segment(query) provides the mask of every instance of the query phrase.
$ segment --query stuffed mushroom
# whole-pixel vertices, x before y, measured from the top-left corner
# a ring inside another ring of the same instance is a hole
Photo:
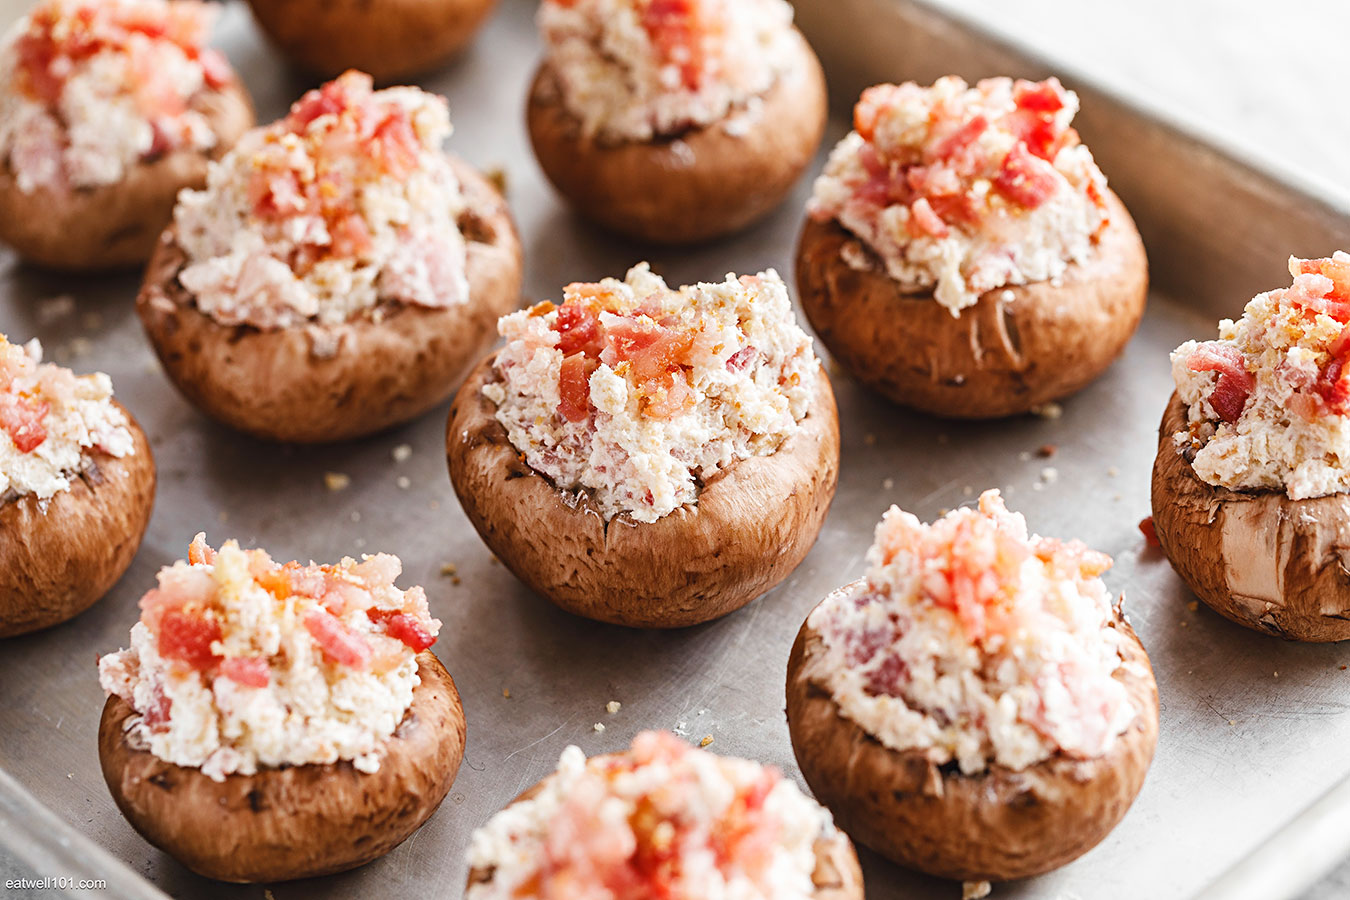
[[[855,378],[897,403],[937,415],[959,418],[989,418],[1021,413],[1076,392],[1103,372],[1122,350],[1141,319],[1147,292],[1147,263],[1141,240],[1128,213],[1070,126],[1078,99],[1054,78],[1038,83],[994,77],[972,86],[948,76],[925,88],[912,83],[875,86],[864,92],[854,111],[855,129],[840,142],[815,185],[797,255],[797,284],[808,319],[832,354]]]
[[[734,232],[762,217],[778,205],[812,161],[823,134],[827,108],[823,75],[814,53],[792,23],[792,8],[783,0],[544,0],[537,16],[548,51],[531,87],[527,118],[534,151],[546,175],[578,214],[628,237],[668,244],[697,242]]]
[[[307,0],[249,0],[257,22],[289,59],[304,68],[324,76],[334,76],[349,68],[362,69],[381,81],[416,76],[442,64],[471,41],[496,5],[495,0]]]
[[[132,628],[130,648],[100,658],[99,679],[108,696],[99,731],[99,755],[105,780],[121,812],[146,839],[203,876],[234,882],[266,882],[315,876],[351,869],[386,854],[416,830],[437,809],[455,778],[464,751],[465,721],[453,680],[429,649],[442,623],[431,617],[422,588],[398,589],[401,562],[386,553],[331,565],[276,564],[263,550],[243,550],[233,540],[214,552],[198,534],[186,560],[160,570],[157,587],[142,597],[140,621]]]
[[[262,438],[297,443],[325,442],[367,435],[414,418],[447,398],[494,337],[494,322],[519,303],[522,250],[504,199],[481,175],[440,149],[451,127],[445,100],[411,87],[373,91],[370,77],[351,72],[302,97],[278,123],[249,132],[221,162],[212,166],[206,190],[184,192],[150,265],[137,305],[141,320],[169,376],[188,399],[222,423]]]
[[[719,756],[693,747],[664,731],[637,734],[629,750],[587,759],[575,745],[564,750],[557,771],[525,793],[474,833],[469,852],[470,874],[464,900],[590,900],[599,896],[632,900],[700,900],[717,897],[750,900],[863,900],[862,876],[849,838],[835,828],[829,813],[772,769],[748,760]]]
[[[981,495],[978,509],[958,509],[930,526],[893,507],[879,526],[865,577],[832,593],[807,617],[792,651],[788,669],[787,714],[793,747],[807,782],[853,838],[904,865],[938,876],[969,881],[1002,881],[1035,875],[1065,864],[1095,846],[1119,822],[1141,788],[1155,749],[1158,723],[1157,690],[1146,653],[1099,578],[1112,561],[1080,544],[1028,535],[1024,517],[1006,510],[996,490]]]
[[[1290,259],[1292,286],[1257,295],[1237,321],[1222,320],[1218,340],[1184,343],[1171,356],[1176,389],[1163,415],[1152,483],[1153,524],[1159,543],[1179,575],[1206,604],[1229,619],[1262,632],[1301,641],[1335,641],[1350,638],[1350,559],[1343,536],[1350,527],[1350,294],[1350,255],[1338,251],[1331,259]]]
[[[736,610],[781,582],[804,557],[816,539],[837,484],[839,449],[837,414],[830,385],[793,313],[785,285],[774,271],[672,290],[643,263],[619,279],[567,286],[561,307],[547,301],[500,320],[505,346],[472,373],[453,404],[446,438],[450,474],[464,511],[493,552],[532,589],[566,610],[598,620],[637,627],[679,627],[704,622]]]
[[[0,638],[31,632],[68,620],[98,601],[126,571],[137,551],[151,514],[156,482],[155,466],[146,437],[130,414],[114,399],[111,381],[104,373],[77,377],[69,369],[41,362],[42,350],[36,339],[20,348],[0,334]]]
[[[51,267],[82,270],[139,266],[148,259],[171,215],[178,190],[205,184],[208,162],[221,156],[254,121],[250,100],[223,55],[206,46],[214,16],[213,7],[195,0],[44,0],[11,28],[0,44],[0,238],[27,260]]]

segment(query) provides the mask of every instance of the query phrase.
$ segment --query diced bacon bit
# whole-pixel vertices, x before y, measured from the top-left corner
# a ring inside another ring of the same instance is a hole
[[[362,636],[355,632],[333,614],[321,609],[313,609],[304,616],[303,623],[326,657],[339,664],[357,670],[365,670],[371,662],[372,649]]]
[[[1288,269],[1295,280],[1285,294],[1285,298],[1294,305],[1329,316],[1342,323],[1350,322],[1350,256],[1339,251],[1334,257],[1319,259],[1299,259],[1291,256]]]
[[[191,565],[213,565],[216,558],[216,551],[206,543],[206,536],[204,532],[198,532],[189,546],[188,560]]]
[[[1138,524],[1139,529],[1145,539],[1146,543],[1149,547],[1158,548],[1162,546],[1158,538],[1153,517],[1149,516],[1141,520]]]
[[[994,187],[1002,196],[1028,209],[1035,209],[1055,194],[1059,183],[1058,175],[1048,163],[1029,152],[1024,144],[1018,144],[1008,153],[994,182]]]
[[[690,882],[683,864],[689,853],[707,854],[720,872],[740,874],[760,883],[779,844],[781,823],[766,810],[767,799],[782,778],[774,769],[765,767],[749,784],[736,784],[736,793],[716,819],[704,827],[697,816],[681,815],[677,805],[694,787],[688,759],[696,750],[668,733],[646,732],[635,737],[631,751],[614,757],[590,760],[586,785],[570,795],[548,824],[543,857],[529,894],[572,898],[610,897],[630,899],[699,896],[698,885]],[[636,798],[634,811],[624,821],[605,814],[608,784],[650,765],[662,768],[669,776],[647,796]]]
[[[627,373],[637,387],[642,413],[662,419],[679,414],[694,399],[684,367],[689,364],[695,337],[649,319],[659,314],[659,306],[614,314],[619,320],[607,326],[599,318],[610,293],[601,285],[577,283],[567,286],[553,326],[558,335],[557,348],[565,354],[559,377],[560,414],[569,421],[580,422],[590,417],[589,380],[600,362],[613,366],[628,365]]]
[[[266,688],[270,682],[270,668],[268,660],[262,657],[231,657],[220,661],[220,674],[224,677],[246,687],[257,688]]]
[[[578,352],[564,358],[561,366],[559,380],[560,401],[559,412],[567,421],[578,422],[589,419],[591,408],[589,378],[599,366],[598,360],[592,359],[582,352]]]
[[[214,617],[204,612],[194,612],[181,609],[173,609],[163,613],[158,622],[157,650],[163,658],[181,662],[198,671],[206,671],[212,668],[220,658],[212,648],[212,644],[221,639],[221,627]]]
[[[384,633],[401,642],[415,652],[420,652],[429,648],[435,643],[436,639],[417,618],[402,611],[371,607],[367,611],[367,615],[373,623],[384,625]]]
[[[597,309],[581,300],[574,302],[567,302],[559,309],[554,328],[559,333],[557,348],[566,356],[581,352],[592,357],[597,357],[603,347],[603,342]]]
[[[934,210],[928,199],[921,197],[910,205],[911,218],[910,223],[917,232],[916,236],[927,236],[939,239],[947,237],[950,231],[943,220]]]
[[[47,435],[45,420],[51,405],[10,393],[0,393],[0,425],[9,435],[16,448],[22,453],[29,453],[35,450],[45,442]]]
[[[164,692],[162,684],[155,682],[152,692],[151,701],[146,709],[142,711],[142,722],[153,732],[163,731],[171,719],[172,701]]]
[[[678,66],[684,87],[691,91],[697,91],[700,87],[706,62],[705,37],[715,24],[705,11],[703,0],[646,0],[642,15],[642,23],[663,64],[672,64]]]
[[[1194,371],[1214,371],[1219,374],[1208,400],[1217,414],[1225,421],[1231,423],[1239,419],[1255,385],[1255,380],[1246,368],[1245,356],[1235,346],[1216,341],[1200,343],[1188,360],[1188,367]]]
[[[726,365],[729,370],[734,371],[743,371],[751,367],[754,363],[758,355],[758,349],[752,346],[746,346],[728,358]]]
[[[1333,358],[1322,370],[1313,388],[1324,404],[1315,410],[1313,415],[1304,416],[1310,419],[1318,414],[1329,413],[1336,415],[1345,415],[1350,412],[1350,370],[1346,367],[1344,358]]]

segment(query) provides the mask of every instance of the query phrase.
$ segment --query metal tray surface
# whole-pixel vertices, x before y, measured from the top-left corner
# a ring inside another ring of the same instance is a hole
[[[445,626],[436,650],[456,679],[470,723],[466,758],[448,799],[427,825],[385,858],[346,875],[270,887],[275,899],[460,896],[468,834],[521,790],[550,772],[569,742],[592,754],[621,748],[641,728],[669,728],[695,741],[711,735],[713,751],[760,759],[799,779],[783,716],[785,663],[804,616],[829,590],[860,575],[874,524],[892,502],[928,520],[996,485],[1041,534],[1081,538],[1117,560],[1106,581],[1119,594],[1152,658],[1163,700],[1158,757],[1135,807],[1100,847],[1055,874],[994,889],[1001,898],[1185,898],[1195,896],[1345,778],[1350,738],[1344,648],[1285,644],[1236,627],[1193,602],[1164,559],[1144,546],[1136,523],[1147,514],[1157,423],[1171,387],[1166,352],[1188,337],[1211,334],[1218,314],[1235,314],[1255,291],[1282,283],[1283,258],[1350,246],[1350,218],[1070,75],[1064,79],[1083,95],[1082,131],[1149,240],[1155,288],[1143,325],[1121,361],[1052,419],[1030,416],[993,423],[945,423],[898,410],[836,375],[843,457],[838,494],[820,540],[802,566],[774,591],[725,620],[674,633],[631,631],[572,618],[526,591],[486,550],[460,511],[445,473],[443,407],[408,426],[364,441],[307,450],[257,443],[213,424],[180,398],[159,370],[132,310],[136,276],[74,278],[28,269],[0,255],[0,329],[17,339],[39,336],[53,358],[82,371],[104,369],[151,437],[161,477],[155,515],[136,561],[111,595],[72,623],[0,646],[0,869],[108,879],[92,896],[156,897],[132,870],[175,898],[253,898],[264,890],[204,881],[144,842],[116,811],[98,770],[95,733],[103,699],[94,670],[95,655],[123,646],[141,594],[197,531],[267,547],[278,557],[326,560],[383,549],[405,562],[404,584],[422,583]],[[527,253],[526,299],[556,297],[563,283],[618,273],[647,258],[675,284],[774,267],[788,274],[809,178],[770,221],[729,242],[678,253],[628,244],[581,226],[552,194],[530,156],[521,111],[537,50],[530,0],[508,0],[470,53],[423,85],[449,96],[457,129],[450,148],[485,169],[503,168]],[[876,80],[1046,71],[1034,58],[920,5],[892,0],[799,0],[799,19],[830,71],[837,112],[826,146],[842,135],[856,90]],[[219,40],[249,85],[263,120],[276,116],[306,87],[257,36],[241,3],[227,6]],[[959,887],[904,871],[863,851],[869,898],[954,898]],[[1335,840],[1301,863],[1305,885],[1334,861]],[[346,491],[325,489],[328,471],[352,477]],[[405,443],[413,456],[397,463],[392,450]],[[1051,460],[1034,454],[1046,443],[1059,448]]]

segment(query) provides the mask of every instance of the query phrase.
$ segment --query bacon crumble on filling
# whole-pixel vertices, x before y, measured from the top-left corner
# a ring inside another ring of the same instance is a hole
[[[960,78],[946,76],[927,89],[914,83],[876,85],[864,91],[854,110],[854,130],[839,143],[814,187],[808,213],[817,220],[836,220],[875,251],[891,276],[909,293],[933,289],[936,300],[956,315],[988,290],[1057,278],[1071,262],[1085,262],[1107,221],[1106,180],[1070,124],[1078,108],[1077,96],[1053,78],[1038,83],[1004,78],[984,79],[971,88]]]
[[[723,122],[733,135],[759,113],[760,100],[795,60],[792,7],[782,0],[544,0],[537,16],[547,47],[547,62],[559,81],[563,104],[580,120],[584,133],[616,140],[645,141]]]
[[[119,182],[130,167],[180,149],[209,150],[218,142],[207,118],[191,106],[199,92],[221,90],[233,77],[224,56],[206,46],[215,13],[210,5],[192,0],[45,0],[9,30],[0,49],[0,158],[8,163],[20,190],[81,188]]]
[[[836,835],[829,814],[771,768],[698,750],[665,732],[647,732],[637,735],[629,751],[587,760],[577,746],[565,750],[556,773],[546,780],[537,794],[500,812],[474,834],[469,853],[469,866],[493,873],[490,882],[470,886],[467,900],[546,898],[553,900],[650,900],[655,897],[670,900],[807,900],[814,896],[815,842]]]
[[[698,484],[740,459],[773,453],[800,426],[814,393],[818,369],[809,339],[797,324],[782,280],[774,271],[672,290],[644,264],[631,269],[626,279],[567,286],[561,307],[547,301],[501,319],[498,327],[506,342],[495,363],[501,379],[483,387],[512,443],[532,468],[550,478],[560,490],[588,490],[606,519],[625,512],[642,522],[652,522],[697,497]]]
[[[112,404],[112,384],[104,373],[76,377],[69,369],[41,361],[43,349],[35,339],[25,346],[13,345],[0,333],[0,501],[33,493],[42,502],[69,488],[72,480],[88,468],[92,452],[120,459],[136,451],[126,416]]]
[[[978,509],[957,509],[928,526],[894,506],[885,514],[868,555],[869,568],[864,581],[827,599],[807,619],[826,647],[809,674],[828,686],[843,712],[892,750],[923,750],[938,765],[954,760],[965,774],[981,773],[992,763],[1019,770],[1060,752],[1083,759],[1103,755],[1138,714],[1114,673],[1122,666],[1121,633],[1110,627],[1115,615],[1100,576],[1111,564],[1110,558],[1079,543],[1028,535],[1024,517],[1006,510],[997,490],[982,493]]]
[[[1172,372],[1181,401],[1187,407],[1188,429],[1173,436],[1179,451],[1186,453],[1199,477],[1211,484],[1237,490],[1283,490],[1295,501],[1350,490],[1350,292],[1350,254],[1338,251],[1329,259],[1289,259],[1292,286],[1262,293],[1249,302],[1239,320],[1221,320],[1218,340],[1184,343],[1172,353]]]
[[[376,771],[380,763],[379,748],[403,719],[418,683],[416,654],[434,644],[441,622],[431,617],[424,591],[418,586],[402,592],[393,583],[402,571],[399,558],[384,553],[330,565],[277,563],[263,550],[243,550],[232,540],[215,552],[200,533],[192,542],[187,559],[160,570],[157,587],[141,598],[141,620],[131,629],[131,647],[99,659],[100,682],[105,691],[125,699],[139,715],[133,732],[157,757],[178,765],[198,768],[217,781],[232,773],[252,774],[261,766],[321,764],[350,759],[360,771]]]
[[[206,190],[183,192],[176,210],[177,239],[188,260],[178,279],[192,293],[198,309],[225,325],[246,324],[267,330],[311,322],[335,326],[385,300],[436,308],[468,301],[465,242],[456,222],[464,207],[459,183],[441,146],[451,130],[446,100],[409,86],[375,91],[369,75],[349,72],[300,98],[282,120],[247,133],[221,161],[212,165]]]

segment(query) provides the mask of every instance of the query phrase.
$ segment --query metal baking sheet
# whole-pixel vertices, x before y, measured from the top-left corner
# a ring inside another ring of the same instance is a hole
[[[1262,845],[1310,832],[1297,876],[1256,897],[1291,896],[1333,864],[1346,830],[1324,828],[1347,808],[1340,783],[1350,770],[1350,674],[1344,647],[1288,645],[1241,629],[1200,608],[1135,526],[1147,511],[1156,426],[1171,386],[1165,354],[1187,337],[1212,334],[1215,317],[1235,314],[1254,292],[1282,283],[1286,254],[1319,255],[1350,244],[1350,204],[1315,201],[1288,175],[1271,176],[1172,127],[1143,109],[1060,70],[1085,101],[1080,129],[1146,235],[1155,289],[1142,327],[1122,360],[1053,419],[1030,416],[996,423],[944,423],[897,410],[835,375],[843,443],[840,487],[820,541],[800,568],[775,591],[725,620],[674,633],[631,632],[570,617],[530,594],[491,558],[460,511],[445,473],[444,409],[370,440],[314,449],[281,448],[240,437],[202,417],[176,394],[157,367],[133,313],[135,276],[74,278],[29,269],[0,254],[0,329],[19,340],[40,336],[53,358],[81,370],[105,369],[152,439],[161,475],[155,515],[137,560],[117,588],[88,613],[57,629],[0,643],[0,874],[105,878],[89,896],[195,898],[257,898],[264,890],[201,880],[139,838],[116,811],[98,772],[95,734],[103,697],[95,678],[94,655],[123,646],[141,594],[198,530],[307,560],[386,550],[404,558],[404,584],[422,583],[445,626],[436,650],[456,678],[470,723],[466,760],[446,802],[425,827],[387,857],[346,875],[269,887],[275,899],[459,896],[468,834],[522,789],[549,772],[567,743],[594,753],[620,748],[641,728],[670,728],[696,741],[711,735],[713,751],[762,759],[798,779],[782,710],[786,658],[799,623],[826,592],[860,574],[874,523],[891,502],[929,519],[996,485],[1042,534],[1079,537],[1116,557],[1106,583],[1119,593],[1154,662],[1162,698],[1162,739],[1146,785],[1126,819],[1098,848],[1055,874],[995,888],[997,898],[1235,898],[1228,869],[1250,856],[1267,876],[1277,870]],[[526,300],[556,296],[564,282],[600,278],[647,258],[675,284],[774,266],[788,275],[809,178],[771,220],[732,241],[680,253],[628,244],[580,225],[551,193],[529,154],[521,109],[537,51],[530,0],[507,0],[468,55],[422,84],[449,97],[457,129],[450,148],[483,168],[504,170],[526,250]],[[830,73],[836,116],[827,142],[842,135],[853,96],[868,82],[942,75],[1049,74],[1046,63],[921,4],[894,0],[798,0],[798,16]],[[219,39],[252,90],[262,119],[275,117],[306,87],[258,38],[241,3],[226,7]],[[863,851],[869,898],[949,899],[960,887],[914,875]],[[326,490],[328,472],[350,475],[350,488]],[[27,3],[0,0],[4,23]],[[406,443],[413,456],[397,463],[392,450]],[[1047,443],[1058,448],[1049,460],[1034,452]]]

